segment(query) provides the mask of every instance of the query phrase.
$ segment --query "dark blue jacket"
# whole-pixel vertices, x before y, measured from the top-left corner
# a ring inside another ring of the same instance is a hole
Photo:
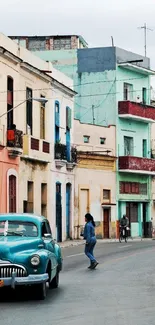
[[[89,223],[86,223],[84,230],[84,239],[86,239],[86,243],[95,243],[96,241],[95,231],[95,227],[93,226],[92,222],[87,222]]]

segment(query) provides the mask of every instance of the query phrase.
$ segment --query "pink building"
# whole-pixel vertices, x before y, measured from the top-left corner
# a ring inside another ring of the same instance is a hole
[[[7,146],[4,145],[5,132],[3,132],[4,128],[0,126],[0,181],[0,213],[18,212],[18,179],[19,161],[19,157],[21,150],[20,148],[16,147],[17,143],[15,142],[20,139],[19,138],[18,130],[11,130],[13,138],[10,142],[9,137],[9,130],[7,133],[7,137],[6,144]],[[17,136],[14,138],[15,134]]]

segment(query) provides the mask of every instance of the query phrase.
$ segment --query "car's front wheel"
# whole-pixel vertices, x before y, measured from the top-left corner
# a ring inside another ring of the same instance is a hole
[[[46,282],[39,284],[36,286],[36,291],[37,299],[42,300],[44,300],[46,298],[47,294],[47,289]]]
[[[49,288],[52,289],[58,288],[59,284],[59,272],[58,269],[56,275],[49,284]]]

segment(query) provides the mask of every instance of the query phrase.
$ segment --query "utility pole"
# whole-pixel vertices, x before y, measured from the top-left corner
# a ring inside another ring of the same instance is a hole
[[[95,119],[94,110],[95,108],[93,104],[92,107],[92,112],[93,120],[93,124],[95,124]]]
[[[145,25],[138,28],[140,29],[144,29],[144,44],[145,54],[145,58],[147,55],[147,30],[152,31],[154,31],[152,29],[148,28],[147,27],[146,23],[143,24]]]

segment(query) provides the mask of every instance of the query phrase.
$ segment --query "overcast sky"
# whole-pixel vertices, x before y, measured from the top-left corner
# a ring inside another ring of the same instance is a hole
[[[114,38],[114,44],[122,48],[134,51],[140,54],[144,54],[144,31],[138,29],[139,26],[143,26],[145,21],[147,23],[148,27],[154,29],[154,31],[148,31],[147,44],[147,54],[151,59],[151,65],[155,70],[155,0],[97,0],[35,0],[6,0],[1,1],[0,12],[0,31],[7,35],[41,35],[64,34],[81,34],[88,43],[90,47],[95,46],[107,46],[111,45],[111,34]]]

